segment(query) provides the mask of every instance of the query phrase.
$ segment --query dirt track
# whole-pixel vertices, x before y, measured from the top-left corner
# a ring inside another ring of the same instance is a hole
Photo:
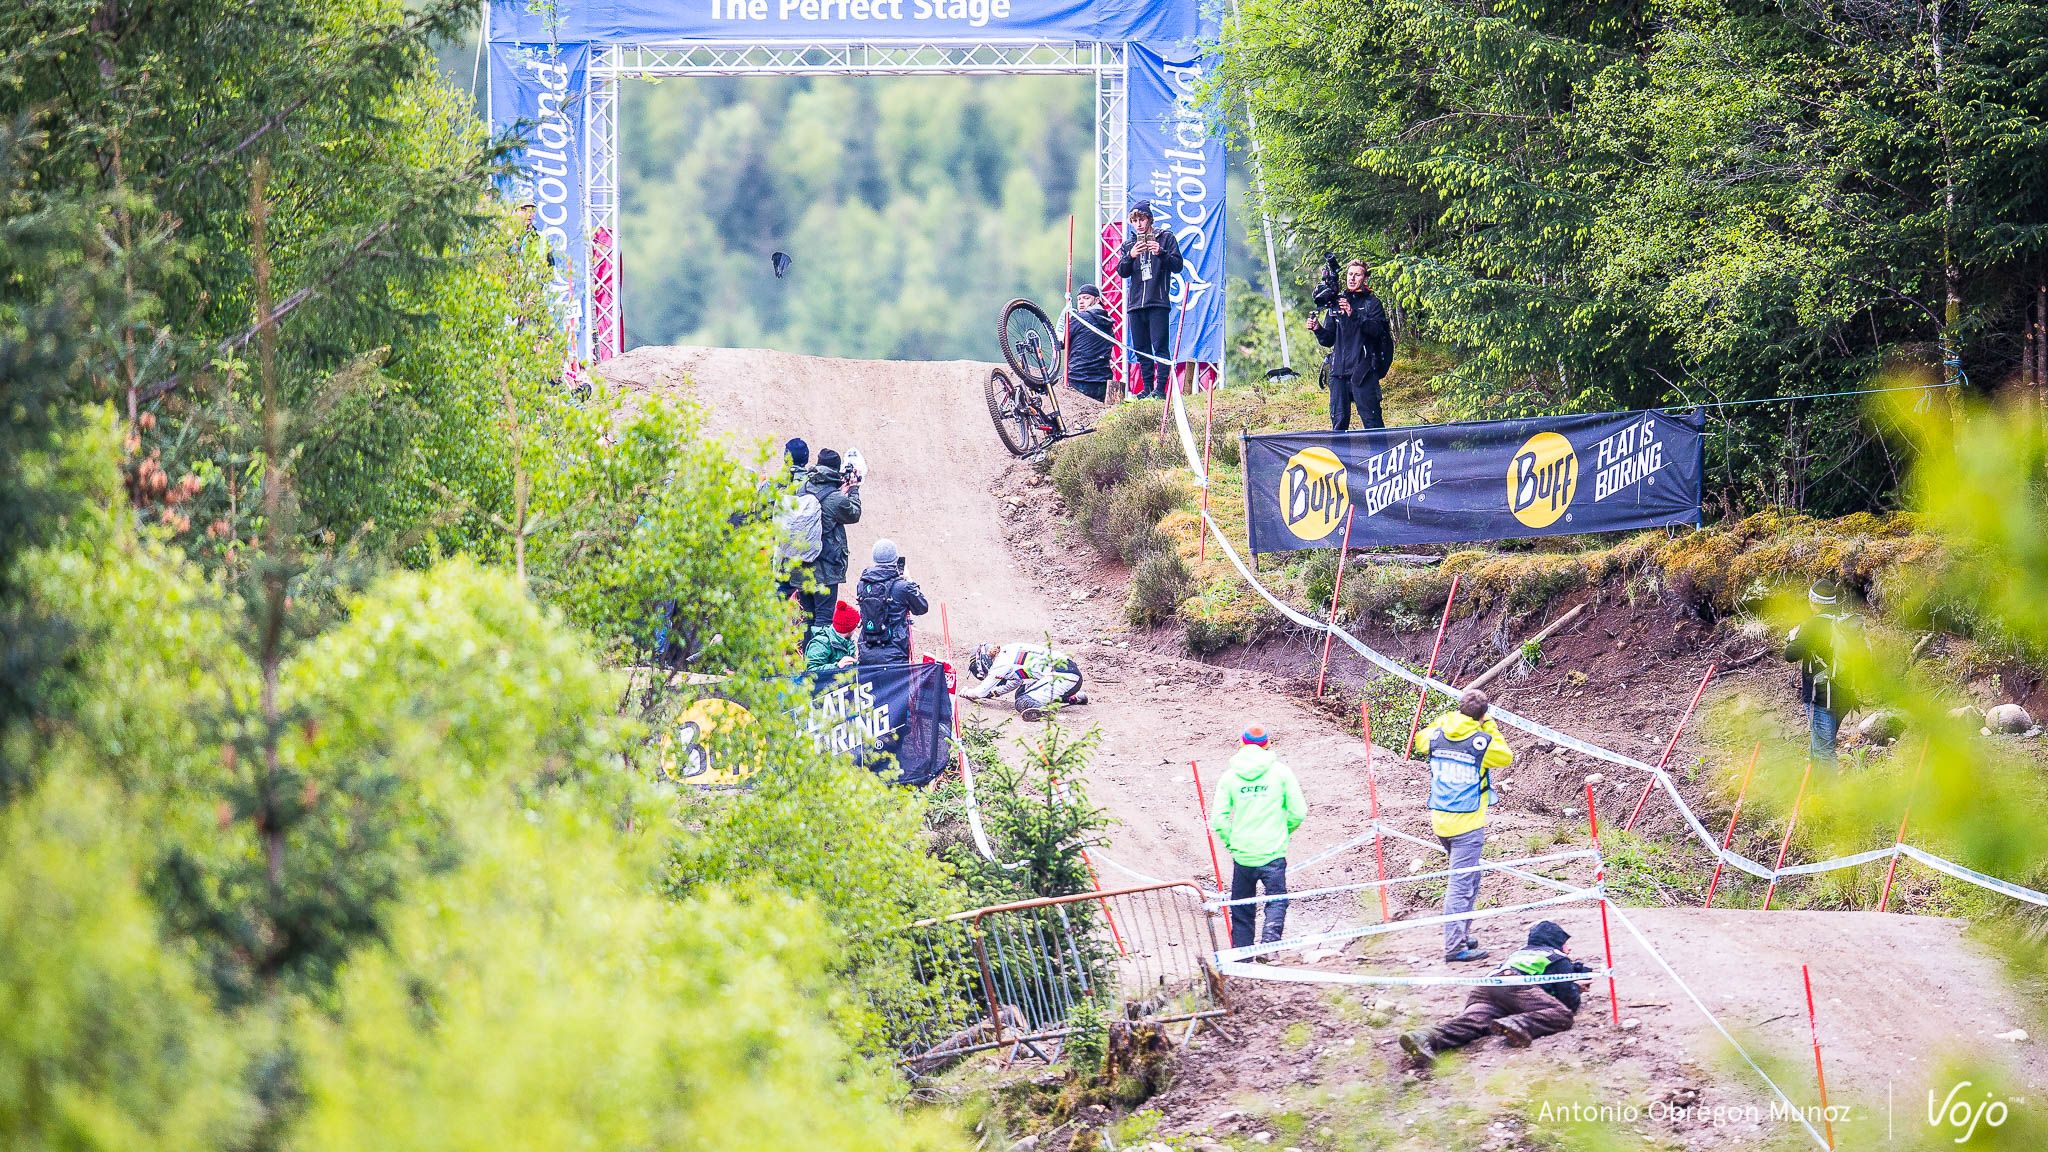
[[[918,364],[837,361],[758,351],[647,347],[607,364],[609,377],[630,387],[693,393],[709,407],[713,429],[753,446],[800,435],[817,447],[859,447],[870,463],[863,520],[851,533],[856,571],[877,537],[893,537],[933,603],[946,603],[956,655],[976,643],[1047,637],[1081,658],[1093,703],[1068,714],[1070,723],[1100,725],[1104,738],[1089,789],[1120,823],[1104,856],[1147,876],[1212,884],[1188,763],[1197,759],[1209,784],[1247,722],[1263,722],[1301,779],[1314,811],[1290,856],[1301,861],[1367,826],[1363,744],[1349,728],[1304,705],[1283,680],[1256,670],[1229,669],[1143,648],[1119,622],[1123,575],[1059,527],[1053,490],[999,448],[980,391],[987,366],[965,362]],[[2048,1069],[2038,1045],[1991,1039],[2012,1027],[2048,1032],[2007,987],[1999,970],[1947,920],[1849,913],[1695,912],[1650,908],[1631,914],[1684,978],[1740,1035],[1774,1057],[1802,1104],[1813,1096],[1799,964],[1813,966],[1833,1091],[1869,1110],[1895,1089],[1901,1112],[1920,1107],[1929,1070],[1954,1051],[1996,1057],[2048,1108]],[[1245,1020],[1250,1045],[1196,1045],[1185,1083],[1162,1099],[1172,1129],[1201,1131],[1230,1100],[1243,1110],[1237,1130],[1276,1110],[1272,1099],[1333,1077],[1385,1075],[1393,1028],[1354,1026],[1374,994],[1304,985],[1262,985],[1242,995],[1250,1012],[1313,1022],[1317,1041],[1345,1034],[1377,1071],[1347,1064],[1349,1048],[1324,1048],[1322,1063],[1281,1057],[1273,1019]],[[1623,1000],[1642,1028],[1628,1037],[1608,1025],[1604,990],[1591,994],[1579,1028],[1514,1061],[1568,1049],[1571,1068],[1614,1064],[1597,1077],[1606,1092],[1651,1097],[1703,1086],[1710,1100],[1769,1105],[1754,1075],[1726,1061],[1705,1021],[1616,925]],[[1398,825],[1427,836],[1420,769],[1382,759],[1380,801]],[[1676,1126],[1660,1134],[1683,1147],[1755,1146],[1787,1135],[1780,1130]],[[1551,816],[1503,811],[1495,838],[1505,853],[1550,841]],[[1295,888],[1368,878],[1371,855],[1352,851],[1295,880]],[[1405,936],[1378,960],[1440,971],[1431,940]],[[1576,933],[1577,954],[1598,954],[1597,913],[1577,907],[1554,915]],[[1447,989],[1397,997],[1410,1020],[1451,1008],[1459,997]],[[1325,927],[1330,907],[1302,901],[1290,923],[1290,936]],[[1474,1076],[1510,1057],[1489,1042],[1470,1058]],[[1394,872],[1413,869],[1426,853],[1407,847],[1388,854]],[[919,648],[939,649],[937,608],[918,631]],[[1497,920],[1480,934],[1497,948],[1517,930]],[[1355,971],[1365,955],[1355,949],[1320,964]],[[1482,904],[1514,898],[1501,882],[1489,881]],[[1513,1125],[1479,1147],[1517,1147]],[[1588,715],[1613,707],[1587,698]],[[1133,879],[1110,871],[1105,887]]]

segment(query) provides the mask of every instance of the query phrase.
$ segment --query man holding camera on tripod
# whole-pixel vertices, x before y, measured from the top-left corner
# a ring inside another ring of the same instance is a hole
[[[1321,345],[1332,349],[1328,362],[1329,407],[1332,431],[1347,431],[1350,426],[1350,409],[1356,404],[1362,429],[1384,428],[1379,385],[1393,359],[1393,336],[1383,306],[1367,285],[1367,268],[1363,260],[1353,259],[1343,269],[1343,288],[1338,289],[1335,255],[1329,255],[1314,300],[1323,311],[1312,315],[1306,325]]]

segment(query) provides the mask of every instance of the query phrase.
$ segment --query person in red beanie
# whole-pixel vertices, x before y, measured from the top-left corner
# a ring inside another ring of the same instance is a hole
[[[805,650],[806,672],[815,672],[852,663],[855,655],[853,634],[861,622],[860,613],[850,604],[842,600],[837,602],[832,615],[830,629],[812,629]]]

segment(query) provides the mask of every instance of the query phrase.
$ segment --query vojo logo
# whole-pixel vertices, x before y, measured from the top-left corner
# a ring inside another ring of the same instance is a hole
[[[1564,436],[1544,431],[1528,439],[1511,459],[1506,478],[1508,508],[1520,522],[1532,528],[1547,527],[1563,516],[1571,504],[1578,478],[1578,465],[1574,448]]]
[[[1288,529],[1301,540],[1310,541],[1323,539],[1338,527],[1349,507],[1345,467],[1341,460],[1328,448],[1312,447],[1296,453],[1290,458],[1282,474],[1279,497]]]

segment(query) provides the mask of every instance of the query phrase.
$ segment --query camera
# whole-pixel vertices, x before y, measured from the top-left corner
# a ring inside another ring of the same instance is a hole
[[[1342,291],[1342,282],[1337,255],[1333,250],[1325,253],[1323,264],[1313,296],[1314,304],[1321,309],[1330,309],[1336,306]]]

